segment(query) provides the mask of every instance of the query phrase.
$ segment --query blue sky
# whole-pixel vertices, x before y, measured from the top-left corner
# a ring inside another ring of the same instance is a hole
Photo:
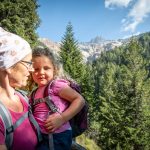
[[[113,40],[121,38],[125,38],[130,36],[145,32],[150,31],[150,0],[38,0],[38,4],[41,6],[38,9],[38,13],[41,20],[40,26],[37,30],[37,32],[41,38],[47,38],[55,42],[60,42],[66,30],[66,27],[69,21],[72,23],[75,39],[81,42],[88,42],[93,38],[97,36],[101,36],[105,39]]]

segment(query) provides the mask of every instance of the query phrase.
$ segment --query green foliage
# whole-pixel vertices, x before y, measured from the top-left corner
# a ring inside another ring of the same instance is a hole
[[[143,48],[145,48],[150,52],[149,48],[150,44],[150,32],[146,32],[148,33],[141,34],[139,38],[138,39],[141,44]]]
[[[82,135],[78,137],[77,136],[76,142],[82,146],[87,150],[101,150],[101,148],[97,146],[97,144],[92,140],[87,137],[85,136],[87,135],[82,134],[84,135]]]
[[[64,36],[61,42],[61,48],[60,46],[61,51],[60,52],[60,56],[62,60],[64,69],[71,77],[72,78],[80,84],[83,96],[84,96],[89,103],[89,111],[92,112],[93,107],[92,106],[93,102],[94,104],[93,97],[93,91],[94,87],[93,85],[94,79],[92,73],[92,68],[91,64],[87,64],[87,65],[84,63],[83,58],[81,52],[78,47],[78,42],[75,40],[73,31],[73,27],[70,22],[69,22],[66,28],[66,31]],[[93,114],[91,113],[89,113],[89,116],[90,120],[94,119]]]
[[[142,47],[136,40],[132,39],[128,45],[124,47],[116,49],[112,51],[102,53],[101,57],[94,62],[93,63],[93,68],[95,91],[93,98],[95,97],[95,103],[93,103],[93,110],[94,118],[93,125],[91,126],[94,134],[91,134],[92,138],[95,139],[102,149],[119,150],[148,150],[149,144],[150,135],[149,131],[150,125],[150,104],[149,106],[150,98],[150,90],[148,85],[150,85],[150,81],[148,77],[148,71],[146,67],[150,62],[144,57],[147,50]],[[93,126],[94,124],[97,126]]]
[[[89,102],[90,101],[90,97],[92,96],[89,94],[93,92],[88,92],[93,90],[91,86],[91,82],[89,82],[91,74],[90,70],[92,70],[90,65],[86,65],[83,61],[83,58],[81,52],[78,47],[78,44],[74,37],[73,28],[73,27],[70,22],[69,22],[66,28],[66,31],[64,36],[61,42],[61,48],[60,46],[61,51],[60,52],[60,56],[62,60],[64,69],[71,77],[72,78],[78,82],[81,86],[83,95],[86,97],[88,97]]]
[[[19,0],[1,0],[0,7],[0,26],[6,29],[7,30],[17,34],[26,39],[30,44],[35,45],[35,44],[37,40],[37,35],[35,31],[39,24],[39,18],[37,12],[38,5],[37,4],[36,0],[23,0],[25,1]]]
[[[60,56],[61,56],[64,68],[65,71],[74,79],[79,82],[80,82],[83,77],[85,72],[84,68],[83,59],[80,51],[78,47],[78,44],[74,37],[73,28],[70,22],[69,22],[66,28],[66,32],[61,42],[61,48],[60,46],[61,51],[60,52]]]

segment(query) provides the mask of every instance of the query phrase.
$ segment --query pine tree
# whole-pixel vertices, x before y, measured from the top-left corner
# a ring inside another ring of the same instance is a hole
[[[36,0],[1,0],[0,5],[0,26],[11,32],[19,35],[24,38],[31,44],[35,44],[35,43],[37,40],[37,35],[35,31],[39,24],[39,17],[37,13],[37,10],[38,6]]]
[[[78,42],[75,40],[73,31],[73,27],[71,24],[71,22],[69,22],[66,28],[66,31],[64,36],[61,42],[61,46],[60,49],[61,49],[60,53],[60,57],[61,57],[64,69],[71,77],[72,78],[81,86],[82,94],[86,100],[87,101],[90,103],[89,106],[89,111],[91,112],[92,108],[90,104],[94,102],[92,102],[93,98],[92,99],[93,91],[93,80],[91,64],[87,64],[83,61],[83,57],[80,50],[78,46]],[[91,117],[91,113],[90,114]]]
[[[64,37],[62,38],[61,45],[60,49],[61,49],[60,53],[60,57],[61,57],[64,69],[71,77],[80,83],[81,83],[83,78],[84,78],[85,70],[82,55],[78,47],[78,42],[75,40],[73,31],[73,27],[71,23],[72,22],[69,22],[66,28],[66,31]]]
[[[93,72],[96,78],[95,87],[97,87],[96,92],[99,96],[96,101],[97,101],[97,109],[95,109],[95,120],[97,123],[94,129],[99,128],[94,137],[103,149],[119,149],[147,150],[145,149],[149,146],[149,141],[150,135],[148,131],[150,126],[150,121],[149,117],[150,113],[149,108],[149,103],[150,91],[148,87],[150,83],[149,79],[147,78],[148,74],[146,67],[146,62],[143,56],[145,52],[143,48],[139,44],[137,41],[132,40],[126,47],[118,49],[105,53],[100,57],[95,64],[95,68],[96,68]],[[96,107],[96,105],[93,106]]]

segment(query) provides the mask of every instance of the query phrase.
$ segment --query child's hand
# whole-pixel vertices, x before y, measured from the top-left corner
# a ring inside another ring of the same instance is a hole
[[[55,113],[50,115],[49,115],[46,121],[45,122],[45,126],[48,132],[53,132],[61,126],[64,122],[63,117],[62,118],[61,114]]]

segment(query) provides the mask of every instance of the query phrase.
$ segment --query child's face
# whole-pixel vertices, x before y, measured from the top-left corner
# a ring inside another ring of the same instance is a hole
[[[53,80],[54,74],[54,67],[50,59],[47,57],[43,55],[39,57],[36,57],[32,59],[33,63],[34,72],[32,74],[33,79],[38,85],[39,86],[43,86],[45,85],[52,80]]]

